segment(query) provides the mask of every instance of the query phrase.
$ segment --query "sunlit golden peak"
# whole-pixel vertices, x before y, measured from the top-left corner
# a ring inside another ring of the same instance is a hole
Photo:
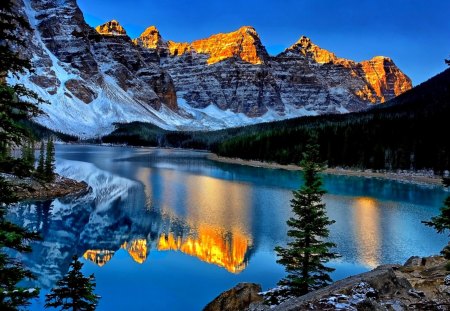
[[[168,49],[167,43],[163,40],[158,29],[154,26],[150,26],[137,38],[133,40],[133,43],[140,46],[151,49],[159,49],[161,53],[162,51]]]
[[[259,37],[259,36],[255,28],[251,26],[243,26],[239,28],[236,32],[239,32],[248,34],[255,35]]]
[[[286,50],[286,52],[291,52],[298,53],[307,57],[311,58],[318,63],[328,63],[337,61],[338,59],[335,54],[326,50],[321,48],[313,43],[312,43],[311,39],[303,35],[297,42]]]
[[[307,46],[311,44],[311,39],[303,35],[299,38],[299,40],[294,44],[299,44],[303,46]]]
[[[117,20],[112,20],[108,22],[98,26],[95,28],[98,33],[104,35],[124,36],[128,35],[127,34],[125,30],[119,23]]]
[[[382,61],[393,62],[391,58],[384,56],[375,56],[370,60],[373,61]]]

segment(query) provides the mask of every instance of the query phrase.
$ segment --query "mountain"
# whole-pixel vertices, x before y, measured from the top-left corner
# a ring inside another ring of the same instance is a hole
[[[315,45],[307,37],[301,37],[298,42],[277,56],[269,56],[254,27],[245,26],[233,32],[216,35],[189,43],[181,43],[165,40],[154,26],[148,28],[137,38],[132,40],[118,21],[114,20],[94,28],[87,25],[75,0],[16,0],[17,11],[30,21],[33,30],[18,29],[18,33],[29,43],[28,49],[20,52],[31,60],[36,71],[9,80],[22,83],[39,94],[52,104],[42,106],[47,115],[35,119],[38,123],[62,132],[84,137],[95,137],[112,131],[114,122],[126,123],[136,121],[148,122],[169,130],[207,130],[225,128],[302,116],[329,113],[343,113],[367,109],[372,104],[382,103],[411,88],[411,80],[399,70],[390,58],[382,57],[359,63],[343,59]]]
[[[444,137],[450,130],[450,68],[438,75],[385,103],[364,111],[345,114],[310,116],[208,132],[182,132],[164,131],[153,125],[137,122],[118,125],[116,130],[103,138],[103,142],[137,145],[191,148],[209,150],[221,156],[287,164],[299,162],[304,146],[312,132],[317,133],[321,157],[331,167],[337,166],[381,170],[433,170],[438,174],[450,169],[450,141]]]
[[[376,106],[370,110],[343,115],[331,115],[300,118],[257,125],[215,133],[209,133],[209,148],[223,156],[283,163],[298,163],[305,144],[311,132],[317,133],[321,157],[331,167],[352,167],[381,170],[430,170],[437,174],[442,174],[450,169],[450,141],[444,137],[450,130],[450,68],[436,76],[391,100],[384,105]],[[185,138],[184,141],[192,145],[196,137]],[[199,137],[196,143],[208,141],[203,137]]]

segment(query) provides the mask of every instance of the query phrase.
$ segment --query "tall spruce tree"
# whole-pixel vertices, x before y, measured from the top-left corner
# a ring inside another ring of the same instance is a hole
[[[33,92],[19,84],[11,85],[7,80],[8,73],[14,76],[31,70],[31,64],[29,60],[20,57],[16,51],[25,47],[25,42],[17,35],[18,29],[31,29],[23,16],[19,15],[15,7],[18,1],[2,0],[0,4],[0,152],[3,164],[8,162],[12,165],[20,162],[9,157],[8,150],[12,145],[21,146],[32,135],[20,122],[42,113],[37,104],[44,102]],[[0,178],[0,304],[0,310],[17,310],[29,304],[29,299],[37,296],[39,292],[34,288],[27,288],[17,285],[23,279],[32,277],[32,273],[15,260],[6,253],[7,250],[21,252],[31,252],[29,242],[37,239],[39,235],[28,231],[8,221],[5,217],[8,205],[18,201],[6,179]]]
[[[450,196],[448,196],[444,202],[444,204],[440,210],[440,215],[433,217],[428,221],[422,221],[425,225],[433,228],[439,233],[443,233],[447,230],[450,230]],[[450,260],[450,242],[441,252],[446,259]],[[450,270],[450,266],[448,266],[447,269]]]
[[[45,146],[43,140],[40,145],[40,153],[36,170],[36,177],[40,179],[44,179],[44,172],[45,154]]]
[[[20,121],[36,116],[42,113],[37,104],[44,102],[37,94],[27,89],[24,85],[18,84],[12,85],[7,82],[8,73],[14,76],[32,70],[31,62],[27,59],[21,58],[19,54],[12,51],[25,47],[25,41],[20,38],[17,34],[17,28],[30,29],[29,25],[25,18],[17,13],[12,0],[2,0],[0,3],[0,143],[2,148],[6,148],[12,144],[21,145],[25,138],[29,138],[31,135],[25,126],[20,124]]]
[[[304,179],[304,185],[299,189],[293,192],[293,197],[291,204],[293,215],[287,222],[289,229],[287,234],[290,239],[286,247],[276,247],[275,249],[278,254],[279,258],[277,262],[285,266],[287,276],[278,283],[281,285],[286,285],[294,295],[303,295],[311,291],[327,285],[332,281],[329,275],[334,269],[323,265],[330,260],[339,257],[329,249],[335,247],[334,243],[325,241],[329,236],[329,231],[328,226],[335,223],[327,217],[325,205],[322,201],[322,197],[325,193],[322,187],[322,181],[319,173],[324,170],[325,166],[319,160],[319,155],[318,146],[313,144],[307,144],[306,150],[303,154],[303,158],[300,164],[302,168]]]
[[[95,279],[93,274],[88,277],[84,276],[81,271],[83,265],[76,256],[74,256],[68,273],[61,280],[57,282],[55,287],[51,291],[51,293],[46,295],[46,302],[45,307],[61,308],[61,310],[65,310],[82,311],[87,310],[91,311],[96,309],[98,301],[100,297],[94,293],[95,287],[96,286]]]
[[[55,164],[55,149],[53,141],[52,137],[51,139],[50,137],[47,143],[46,154],[44,172],[44,177],[45,181],[49,182],[53,182],[55,178],[55,172],[54,174]]]
[[[34,150],[34,143],[33,139],[30,139],[27,143],[23,145],[22,150],[22,163],[23,161],[25,167],[29,170],[29,174],[31,175],[31,174],[34,170],[35,161]]]

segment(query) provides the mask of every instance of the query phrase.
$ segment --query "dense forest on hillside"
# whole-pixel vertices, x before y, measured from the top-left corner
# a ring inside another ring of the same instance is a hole
[[[438,174],[450,168],[450,90],[450,68],[435,77],[383,105],[378,106],[368,111],[343,115],[329,115],[313,117],[307,117],[211,132],[171,132],[162,130],[152,125],[137,122],[129,124],[117,124],[117,130],[103,138],[103,142],[137,145],[191,148],[211,150],[222,156],[242,158],[282,163],[298,163],[308,137],[312,134],[317,135],[322,159],[327,161],[329,166],[339,166],[390,170],[399,169],[424,169],[433,168]]]

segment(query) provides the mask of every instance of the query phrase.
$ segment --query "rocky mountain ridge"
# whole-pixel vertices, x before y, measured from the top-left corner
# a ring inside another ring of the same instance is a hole
[[[411,88],[411,82],[389,58],[378,57],[366,62],[357,63],[339,58],[313,44],[305,37],[278,56],[269,56],[254,27],[245,26],[233,32],[216,35],[189,43],[179,43],[164,39],[155,26],[149,27],[137,38],[132,40],[118,21],[114,20],[94,28],[87,25],[75,0],[16,0],[18,13],[29,19],[33,31],[18,30],[29,43],[29,49],[20,53],[31,59],[36,70],[13,81],[24,84],[53,104],[42,107],[47,115],[37,118],[38,122],[52,129],[85,137],[101,135],[112,131],[114,122],[142,121],[152,123],[162,128],[176,130],[210,130],[323,113],[342,113],[367,109],[372,103],[381,103]]]

